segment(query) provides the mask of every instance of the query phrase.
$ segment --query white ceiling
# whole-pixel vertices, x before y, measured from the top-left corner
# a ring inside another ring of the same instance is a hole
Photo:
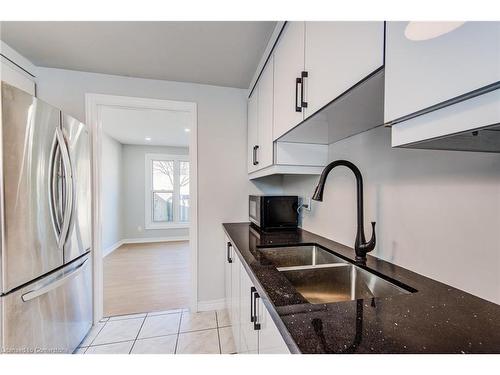
[[[115,21],[99,22],[0,22],[0,36],[2,40],[39,66],[136,77],[208,84],[241,88],[248,88],[259,61],[275,26],[276,22],[262,21],[242,22],[176,22],[172,21],[138,22],[119,22]]]
[[[186,112],[162,110],[145,110],[109,107],[102,107],[101,112],[101,120],[103,131],[118,141],[123,144],[144,145],[169,146],[188,147],[189,143],[189,133],[185,131],[189,126],[189,114]],[[147,142],[146,137],[152,138]]]

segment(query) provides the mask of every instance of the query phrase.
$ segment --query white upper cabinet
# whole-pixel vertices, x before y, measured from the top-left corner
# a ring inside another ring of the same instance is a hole
[[[36,67],[29,61],[8,45],[0,40],[0,80],[5,82],[10,85],[18,88],[28,93],[34,97],[36,93],[36,80],[34,75],[36,71]]]
[[[380,80],[380,94],[374,104],[380,103],[380,119],[368,115],[370,123],[365,125],[348,111],[335,110],[334,116],[328,114],[323,122],[320,116],[303,121],[384,65],[384,22],[287,22],[282,30],[271,55],[254,89],[248,104],[248,170],[252,179],[274,174],[320,174],[328,159],[328,144],[336,140],[329,135],[329,120],[335,123],[337,133],[352,135],[365,130],[369,126],[381,125],[383,121],[383,81]],[[358,105],[354,105],[355,110],[362,113],[368,112],[365,106],[361,112]]]
[[[273,163],[273,58],[271,57],[263,71],[259,81],[258,88],[259,93],[258,98],[258,147],[256,156],[258,164],[257,167],[260,169],[269,166]]]
[[[304,70],[304,37],[305,27],[304,22],[287,22],[279,40],[275,48],[274,57],[274,125],[273,138],[277,139],[303,120],[303,111],[300,105],[300,93],[301,85],[297,83],[297,79],[300,79],[302,71]]]
[[[248,101],[248,172],[251,173],[272,165],[273,161],[273,59],[271,58],[266,65],[258,82],[253,91],[251,96]]]
[[[258,141],[258,93],[259,95],[258,84],[254,90],[251,97],[248,99],[247,118],[247,149],[248,172],[250,173],[256,171],[258,168],[257,160],[258,146],[259,148]]]
[[[308,104],[304,109],[306,118],[310,116],[384,64],[384,22],[305,22],[305,70],[308,76],[304,81],[305,96],[304,100]]]
[[[2,55],[1,59],[0,74],[0,79],[5,82],[12,86],[16,87],[34,96],[35,94],[35,85],[34,78],[6,59]]]
[[[500,80],[500,22],[466,22],[461,26],[445,34],[426,40],[424,33],[429,25],[414,23],[412,33],[407,32],[408,22],[387,22],[386,30],[385,91],[385,122],[392,121],[484,87]]]

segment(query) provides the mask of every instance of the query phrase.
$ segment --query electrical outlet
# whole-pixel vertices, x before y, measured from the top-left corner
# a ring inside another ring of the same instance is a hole
[[[312,202],[311,198],[306,196],[304,199],[304,204],[308,206],[303,208],[305,209],[305,210],[310,212],[312,207],[311,206]]]
[[[137,228],[138,232],[142,232],[143,229],[142,226],[139,225]]]
[[[305,196],[299,198],[299,204],[301,208],[302,211],[311,211],[311,198],[307,196]]]

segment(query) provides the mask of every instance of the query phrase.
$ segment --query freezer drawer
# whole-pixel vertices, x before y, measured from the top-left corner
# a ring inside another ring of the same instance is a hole
[[[0,309],[2,316],[2,334],[1,353],[71,353],[83,339],[92,325],[92,271],[90,254],[87,254],[55,272],[43,278],[20,289],[0,297]]]

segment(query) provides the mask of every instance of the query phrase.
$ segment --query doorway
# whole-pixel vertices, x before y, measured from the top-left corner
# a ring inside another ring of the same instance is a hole
[[[87,123],[91,126],[93,147],[94,247],[94,320],[99,321],[103,316],[123,315],[181,308],[188,308],[196,312],[197,290],[197,138],[196,107],[195,103],[95,94],[86,94]]]

